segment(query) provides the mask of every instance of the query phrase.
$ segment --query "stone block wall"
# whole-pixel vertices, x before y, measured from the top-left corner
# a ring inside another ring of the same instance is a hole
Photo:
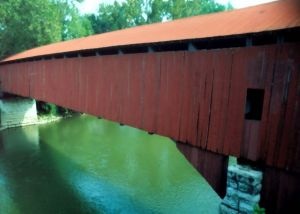
[[[31,99],[19,98],[6,98],[0,100],[0,126],[3,130],[3,128],[7,128],[27,125],[36,124],[38,120],[37,115],[36,104],[35,100]]]
[[[262,172],[254,169],[248,166],[237,165],[233,165],[228,167],[227,180],[227,188],[226,195],[223,200],[220,206],[220,213],[225,214],[252,214],[254,211],[255,205],[259,203],[260,199],[260,193],[262,186],[261,181],[262,183]]]

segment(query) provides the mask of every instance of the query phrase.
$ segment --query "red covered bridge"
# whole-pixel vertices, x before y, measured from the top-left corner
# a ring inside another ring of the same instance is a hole
[[[20,53],[1,61],[0,68],[1,89],[5,92],[49,102],[78,111],[102,117],[151,132],[166,136],[183,143],[179,146],[192,162],[220,194],[224,191],[224,185],[228,155],[233,155],[243,160],[250,161],[263,167],[264,175],[262,198],[262,205],[272,212],[280,212],[284,209],[299,206],[300,176],[300,45],[300,4],[295,0],[284,0],[239,10],[194,17],[168,22],[137,27],[43,46]]]

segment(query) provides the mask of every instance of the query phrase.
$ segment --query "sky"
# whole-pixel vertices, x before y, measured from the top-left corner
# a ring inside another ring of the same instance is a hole
[[[98,5],[101,3],[110,4],[114,2],[116,0],[84,0],[84,2],[80,4],[78,4],[78,7],[80,11],[82,14],[91,13],[96,13],[98,9]],[[242,8],[255,5],[273,1],[275,0],[217,0],[215,1],[223,4],[227,4],[230,1],[234,8]],[[120,2],[125,1],[123,0],[117,0]]]

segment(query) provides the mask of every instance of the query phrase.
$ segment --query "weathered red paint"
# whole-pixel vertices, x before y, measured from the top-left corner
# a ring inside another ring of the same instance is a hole
[[[108,56],[99,56],[75,58],[67,58],[0,65],[1,86],[4,91],[53,103],[79,111],[88,113],[164,135],[191,145],[220,154],[237,156],[256,161],[264,161],[267,165],[284,168],[288,168],[299,165],[298,153],[293,150],[299,147],[299,141],[296,137],[299,132],[299,97],[298,90],[300,84],[299,65],[299,44],[292,44],[215,50],[206,50],[194,52],[183,51],[173,52],[132,54]],[[265,93],[262,120],[258,121],[245,120],[244,116],[247,88],[265,89]]]

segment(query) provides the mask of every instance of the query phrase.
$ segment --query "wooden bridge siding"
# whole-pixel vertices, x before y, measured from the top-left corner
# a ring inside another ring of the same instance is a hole
[[[272,48],[266,48],[263,52],[258,53],[253,49],[246,52],[242,52],[239,54],[237,54],[235,59],[238,63],[237,68],[245,71],[244,82],[243,84],[247,86],[247,88],[260,89],[264,89],[265,96],[264,97],[264,107],[261,121],[251,120],[244,120],[243,127],[243,142],[241,146],[241,157],[247,157],[252,160],[256,160],[261,159],[260,153],[261,147],[264,142],[263,136],[268,119],[267,109],[268,109],[270,94],[270,88],[267,86],[272,84],[272,75],[274,67],[275,54],[273,53],[277,51]]]
[[[59,59],[44,61],[27,62],[0,66],[2,89],[7,92],[55,103],[75,110],[92,114],[167,136],[195,146],[225,155],[229,154],[243,157],[253,160],[262,160],[273,166],[285,167],[295,164],[286,161],[295,155],[293,148],[298,148],[299,142],[295,140],[296,115],[299,114],[297,87],[299,87],[299,45],[273,45],[269,46],[187,52],[174,52],[121,55]],[[265,94],[263,114],[261,121],[244,120],[244,113],[247,88],[258,88],[265,89]]]
[[[208,182],[219,195],[219,196],[223,198],[226,192],[227,171],[228,165],[228,156],[217,154],[213,152],[210,152],[179,142],[176,143],[178,149],[181,151],[186,158],[201,174]]]
[[[265,143],[265,154],[261,157],[266,159],[267,164],[280,167],[291,168],[294,163],[288,162],[293,159],[294,159],[289,150],[300,145],[296,140],[296,128],[299,121],[295,120],[295,115],[299,110],[299,104],[296,97],[300,95],[298,90],[300,85],[299,78],[300,67],[299,66],[299,47],[293,47],[289,47],[285,48],[281,47],[276,50],[272,77],[272,81],[267,82],[266,87],[270,94],[270,102],[265,108],[268,114],[265,125],[266,135],[264,139],[261,139],[261,143]]]
[[[300,197],[299,193],[300,189],[300,174],[290,172],[276,168],[270,167],[265,167],[264,172],[262,185],[261,200],[261,205],[266,209],[267,213],[295,213],[295,210],[299,210],[299,205]]]

